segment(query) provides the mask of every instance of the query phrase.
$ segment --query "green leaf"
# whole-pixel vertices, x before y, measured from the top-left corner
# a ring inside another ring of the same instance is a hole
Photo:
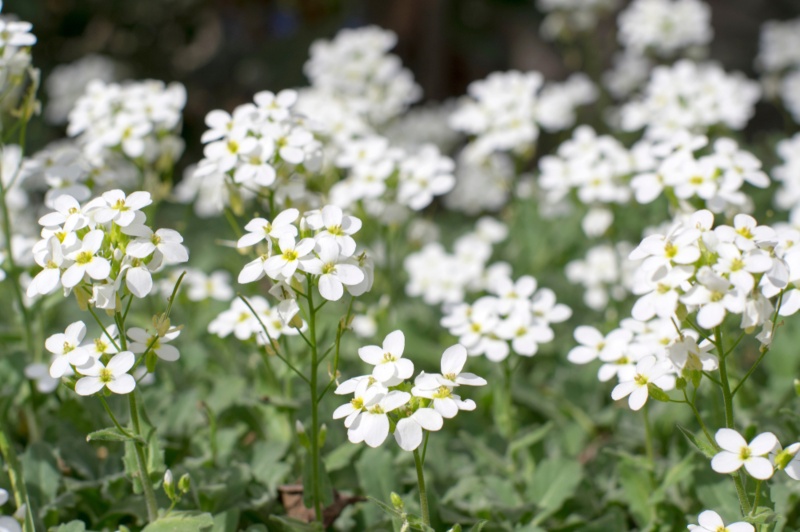
[[[753,516],[748,516],[746,519],[747,522],[758,525],[762,524],[773,523],[776,519],[776,515],[774,511],[770,508],[762,506],[759,506]]]
[[[322,528],[316,523],[305,523],[301,521],[277,515],[271,515],[268,520],[277,523],[284,529],[294,532],[298,531],[303,532],[319,532]]]
[[[517,451],[525,449],[537,443],[546,437],[547,434],[549,433],[553,426],[553,422],[548,422],[542,426],[517,438],[509,444],[507,455],[512,457]]]
[[[651,493],[653,489],[651,478],[651,474],[649,470],[637,466],[632,462],[624,461],[619,464],[618,470],[620,477],[620,482],[631,512],[640,528],[644,528],[650,521],[654,514],[654,509],[651,503]]]
[[[121,442],[128,441],[137,441],[144,444],[144,440],[136,436],[130,436],[123,434],[116,426],[107,428],[92,432],[86,436],[86,442],[95,441],[117,441]]]
[[[124,469],[128,477],[131,481],[133,485],[133,490],[135,494],[141,494],[143,491],[142,485],[138,474],[139,472],[135,447],[135,443],[131,441],[125,441],[125,452],[123,458]]]
[[[214,520],[210,513],[190,512],[172,512],[166,517],[160,518],[154,522],[145,527],[141,532],[188,532],[209,531],[214,524]]]
[[[489,521],[484,520],[477,522],[470,530],[470,532],[481,532],[488,522]]]
[[[557,458],[541,463],[534,473],[533,483],[530,490],[530,496],[539,508],[548,511],[557,511],[567,499],[573,496],[583,477],[583,471],[581,465],[575,461],[564,458]]]
[[[81,521],[72,521],[68,523],[63,524],[54,530],[54,532],[85,532],[86,528],[84,523]]]
[[[239,519],[239,510],[234,509],[216,515],[213,517],[214,523],[210,532],[237,532]]]
[[[669,402],[670,398],[668,394],[654,383],[651,382],[647,384],[648,391],[648,395],[655,400],[662,402]]]
[[[708,458],[713,458],[717,453],[717,449],[715,448],[709,443],[697,437],[682,426],[676,424],[677,427],[699,452]]]
[[[338,471],[352,464],[356,456],[360,451],[364,449],[364,445],[359,445],[353,444],[348,441],[340,445],[330,452],[325,459],[326,468],[328,472],[333,472]]]
[[[30,445],[26,451],[20,458],[25,482],[27,486],[29,495],[35,508],[40,508],[53,501],[59,489],[61,476],[58,469],[56,460],[49,446],[43,442],[37,442]]]
[[[397,469],[394,465],[392,453],[384,447],[375,449],[367,448],[361,453],[355,466],[360,486],[364,493],[369,493],[381,500],[390,500],[392,490],[401,485],[397,477]],[[363,512],[365,523],[368,529],[376,528],[382,517],[380,512],[371,505],[366,505]]]
[[[368,496],[368,500],[373,503],[374,503],[392,518],[401,518],[401,513],[393,507],[385,503],[374,497]]]

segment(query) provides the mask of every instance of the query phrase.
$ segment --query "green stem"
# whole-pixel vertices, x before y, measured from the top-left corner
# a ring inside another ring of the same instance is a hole
[[[762,482],[761,480],[758,480],[756,484],[754,500],[751,512],[750,513],[751,516],[754,516],[757,510],[759,502],[760,493]]]
[[[655,458],[653,440],[652,429],[649,414],[649,405],[645,404],[643,409],[643,413],[645,429],[645,433],[646,439],[645,438],[646,451],[648,460],[653,468],[655,465]]]
[[[0,428],[0,453],[3,457],[8,469],[8,473],[17,508],[26,507],[25,515],[23,527],[24,532],[35,532],[35,528],[33,522],[33,512],[28,495],[21,466],[16,453],[9,439],[4,424]]]
[[[726,356],[723,346],[721,326],[717,326],[714,330],[715,342],[719,358],[720,381],[723,395],[726,428],[734,429],[733,404],[733,400],[727,371]],[[742,479],[739,474],[734,474],[733,477],[743,516],[750,512],[750,505],[746,493]]]
[[[310,441],[312,465],[312,485],[315,517],[318,522],[322,522],[322,501],[320,481],[319,413],[318,378],[318,356],[316,326],[316,311],[314,306],[313,287],[310,276],[307,276],[307,297],[309,313],[309,334],[310,338],[308,342],[311,349],[311,372],[309,383],[311,398],[311,430]]]
[[[428,526],[431,526],[427,494],[425,484],[422,460],[417,449],[416,448],[413,452],[416,468],[421,510],[421,517],[424,524]]]
[[[12,233],[11,222],[7,204],[7,190],[1,179],[0,182],[0,208],[2,209],[3,227],[3,234],[5,241],[6,261],[8,261],[8,272],[17,303],[20,309],[20,317],[22,321],[26,344],[29,356],[33,356],[35,351],[34,339],[29,312],[24,303],[23,292],[20,284],[19,277],[20,271],[14,257],[12,246]]]
[[[697,421],[704,433],[704,434],[709,442],[713,447],[717,448],[717,444],[703,420],[695,404],[695,397],[693,397],[692,401],[689,401],[688,396],[685,390],[683,392],[687,404],[689,405],[693,412]]]
[[[109,416],[117,429],[126,437],[133,438],[134,436],[122,427],[108,404],[106,400],[102,395],[97,395]]]
[[[158,517],[158,508],[154,491],[147,468],[147,463],[144,451],[144,446],[140,443],[134,441],[134,445],[139,471],[139,475],[145,498],[149,523],[154,522]],[[144,440],[141,429],[135,391],[128,394],[129,399],[130,415],[135,434]]]
[[[714,331],[715,337],[715,344],[717,348],[719,359],[720,382],[723,394],[723,398],[725,411],[725,423],[727,428],[734,428],[732,395],[728,377],[726,359],[723,347],[721,327],[717,326]]]

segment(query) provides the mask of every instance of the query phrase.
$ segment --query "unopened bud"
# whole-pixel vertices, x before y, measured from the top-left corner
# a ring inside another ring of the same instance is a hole
[[[191,485],[190,475],[186,472],[179,480],[178,484],[178,488],[182,495],[190,491]]]
[[[402,511],[404,508],[404,502],[400,496],[396,493],[392,491],[390,497],[393,507],[399,511]]]

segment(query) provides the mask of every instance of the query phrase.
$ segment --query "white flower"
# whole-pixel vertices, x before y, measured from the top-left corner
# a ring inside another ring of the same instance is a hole
[[[103,280],[107,278],[111,271],[111,266],[108,260],[102,257],[96,255],[102,245],[105,235],[102,230],[92,230],[84,236],[79,249],[68,254],[66,258],[74,262],[63,274],[61,279],[62,285],[66,288],[71,288],[75,286],[83,280],[85,273],[95,280]]]
[[[149,192],[140,191],[134,192],[126,197],[125,193],[121,190],[112,190],[102,194],[102,200],[90,202],[86,207],[88,209],[90,205],[98,207],[93,213],[94,220],[100,223],[106,223],[112,221],[122,227],[127,227],[136,220],[138,211],[143,208],[152,203],[151,197]]]
[[[63,231],[68,232],[76,231],[85,227],[88,223],[88,218],[84,212],[76,199],[69,195],[61,195],[55,199],[53,207],[55,211],[41,217],[38,222],[41,225],[46,227],[61,226]]]
[[[81,320],[68,325],[64,333],[59,333],[49,336],[45,342],[45,346],[47,350],[55,355],[51,364],[49,372],[50,376],[55,379],[59,378],[71,372],[70,365],[75,366],[79,366],[85,364],[89,361],[89,354],[81,344],[86,333],[86,326]]]
[[[411,395],[405,392],[397,391],[391,391],[386,394],[376,394],[364,404],[364,411],[354,419],[348,430],[348,439],[353,443],[359,443],[363,441],[372,448],[380,446],[389,434],[390,424],[386,414],[406,404],[411,399]]]
[[[574,337],[581,345],[572,348],[567,356],[569,361],[576,364],[585,364],[599,358],[603,361],[611,361],[619,359],[627,348],[632,338],[631,331],[624,329],[615,329],[604,337],[597,329],[589,326],[578,326],[574,332]]]
[[[301,239],[298,243],[292,235],[283,235],[279,240],[280,254],[274,255],[268,258],[264,263],[264,269],[267,275],[273,279],[278,280],[281,278],[287,279],[293,276],[302,260],[312,251],[315,245],[315,240],[308,238]]]
[[[401,448],[407,451],[413,451],[418,448],[422,442],[423,436],[423,430],[434,431],[440,430],[443,425],[443,417],[435,409],[429,408],[420,408],[407,417],[402,419],[397,422],[394,434],[396,441]]]
[[[770,478],[773,473],[773,466],[769,459],[765,457],[779,444],[775,435],[770,432],[759,434],[748,444],[738,432],[732,429],[722,428],[715,435],[715,440],[722,450],[714,456],[711,462],[711,466],[714,471],[725,474],[732,473],[744,466],[749,475],[757,479],[764,480]]]
[[[25,377],[36,382],[36,390],[41,393],[46,394],[53,392],[61,382],[60,378],[54,378],[50,376],[48,367],[46,364],[34,363],[26,366],[24,370]],[[72,374],[71,368],[67,374]]]
[[[706,329],[712,329],[722,323],[727,312],[738,314],[744,312],[745,302],[744,294],[726,279],[716,274],[709,267],[703,267],[698,272],[696,276],[698,283],[693,286],[680,300],[688,305],[700,306],[697,316],[697,324]]]
[[[45,295],[54,292],[57,288],[61,279],[61,268],[64,262],[64,258],[61,244],[55,236],[47,240],[45,250],[41,253],[34,253],[34,260],[43,268],[32,280],[27,289],[26,293],[27,297],[31,298],[37,295]]]
[[[178,349],[167,343],[178,337],[180,333],[180,329],[174,328],[161,337],[154,335],[150,335],[143,329],[137,327],[133,327],[127,330],[127,335],[133,341],[129,344],[129,348],[133,353],[140,354],[144,353],[149,347],[157,356],[163,360],[172,362],[178,360],[180,356]]]
[[[299,213],[298,209],[291,208],[281,212],[270,222],[264,218],[256,218],[250,221],[244,228],[248,232],[239,239],[237,243],[237,248],[242,248],[252,246],[266,239],[271,250],[272,244],[271,239],[279,239],[285,235],[296,237],[298,232],[293,223],[297,220]]]
[[[342,255],[346,257],[352,256],[355,252],[356,248],[356,244],[351,235],[359,231],[362,226],[361,220],[353,216],[345,215],[339,207],[332,205],[326,205],[319,211],[313,211],[305,214],[305,221],[309,228],[320,231],[315,237],[318,241],[325,238],[331,238],[340,246]]]
[[[436,375],[421,372],[415,380],[415,384],[411,392],[414,396],[423,398],[432,399],[434,409],[445,418],[453,418],[461,410],[470,411],[476,408],[475,402],[470,399],[462,400],[460,396],[452,393],[452,387],[445,385],[440,385],[439,380]]]
[[[318,240],[316,245],[317,251],[317,258],[310,259],[302,261],[302,269],[306,272],[318,276],[318,287],[321,297],[331,301],[338,301],[344,293],[343,285],[351,286],[360,284],[364,279],[364,273],[355,265],[341,262],[346,258],[341,254],[339,244],[332,238]]]
[[[721,517],[715,511],[707,510],[698,515],[698,525],[691,524],[687,526],[689,530],[699,532],[755,532],[755,528],[751,524],[744,522],[738,522],[725,525]]]
[[[105,365],[98,360],[93,359],[92,364],[86,367],[79,367],[78,372],[86,376],[77,381],[75,388],[76,393],[83,396],[93,395],[106,387],[111,391],[118,394],[127,394],[134,390],[136,383],[134,377],[127,373],[133,367],[135,360],[135,355],[129,351],[123,351],[116,355]]]
[[[471,373],[463,373],[462,371],[467,359],[467,349],[458,343],[446,349],[442,355],[441,364],[441,375],[436,375],[436,377],[442,385],[453,387],[461,385],[476,386],[482,386],[487,384],[487,381],[483,378]]]
[[[186,247],[182,244],[183,238],[177,231],[170,229],[160,229],[154,232],[144,225],[136,226],[135,231],[123,231],[129,234],[140,237],[131,241],[126,248],[126,254],[133,258],[143,259],[155,253],[154,261],[158,264],[164,263],[169,264],[176,264],[188,261],[189,256]]]
[[[386,386],[394,386],[411,377],[414,371],[414,365],[410,360],[402,358],[405,344],[403,331],[397,330],[390,333],[385,337],[382,347],[372,345],[363,347],[358,350],[359,357],[365,362],[375,366],[373,370],[373,377]]]
[[[672,365],[670,361],[666,360],[659,361],[655,356],[650,355],[641,359],[636,365],[636,373],[632,380],[620,382],[612,391],[611,397],[616,401],[629,396],[629,405],[632,410],[639,410],[646,404],[649,395],[647,386],[651,383],[663,390],[671,390],[675,384],[675,377],[671,375]]]
[[[349,429],[360,414],[365,411],[367,407],[377,395],[385,395],[389,390],[369,376],[362,376],[350,379],[340,384],[334,392],[338,395],[353,393],[354,395],[353,399],[347,403],[338,407],[332,415],[333,419],[338,419],[345,418],[344,425]]]

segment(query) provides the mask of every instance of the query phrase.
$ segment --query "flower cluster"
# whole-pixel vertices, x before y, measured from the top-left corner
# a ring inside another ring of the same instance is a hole
[[[597,90],[585,76],[576,75],[564,83],[545,85],[543,76],[537,72],[494,72],[488,78],[471,83],[468,88],[469,97],[464,97],[450,119],[451,127],[472,136],[472,140],[465,149],[464,156],[474,161],[481,161],[497,151],[510,152],[519,156],[530,156],[539,135],[540,127],[550,131],[558,131],[569,128],[575,121],[575,108],[594,101]]]
[[[747,211],[752,208],[750,199],[741,189],[745,183],[760,188],[766,188],[770,182],[759,160],[749,152],[740,149],[736,142],[727,138],[719,138],[709,147],[707,137],[682,131],[675,132],[659,141],[644,139],[638,142],[629,150],[611,136],[598,136],[589,126],[581,126],[575,130],[572,138],[559,146],[556,155],[548,155],[541,158],[539,184],[544,193],[543,201],[550,204],[561,202],[573,192],[580,202],[592,208],[584,221],[584,229],[589,236],[602,235],[613,221],[613,216],[604,206],[629,203],[632,196],[639,204],[648,204],[665,195],[677,203],[673,206],[683,211],[693,211],[698,200],[703,201],[703,206],[714,212]]]
[[[507,238],[508,230],[504,225],[492,218],[484,217],[479,220],[474,231],[459,238],[454,245],[454,252],[450,255],[439,242],[428,243],[418,252],[409,254],[404,261],[404,267],[409,277],[405,290],[406,294],[413,297],[421,297],[428,305],[462,303],[468,291],[477,291],[484,288],[487,275],[486,266],[492,254],[492,246]]]
[[[203,158],[177,191],[179,200],[188,202],[196,199],[195,210],[200,214],[216,214],[236,199],[230,195],[253,198],[263,189],[273,190],[287,183],[292,174],[318,170],[321,162],[321,144],[293,110],[298,94],[293,90],[284,90],[277,94],[267,91],[258,92],[254,97],[254,102],[240,105],[230,114],[222,110],[211,111],[206,117],[207,130],[200,139],[206,144]]]
[[[107,57],[96,55],[87,55],[72,63],[59,65],[55,67],[46,80],[45,87],[48,98],[44,113],[46,120],[52,124],[63,124],[67,121],[69,113],[84,93],[88,84],[95,79],[109,84],[115,80],[116,68],[115,63]]]
[[[37,41],[36,36],[31,33],[32,27],[31,23],[17,20],[12,17],[0,16],[0,94],[6,95],[12,93],[19,94],[22,82],[31,65],[31,54],[30,49]],[[4,96],[2,105],[5,109],[14,105],[16,98],[8,98]],[[3,6],[0,2],[0,11]]]
[[[618,22],[619,30],[618,37],[621,44],[626,48],[640,55],[649,50],[662,57],[671,57],[681,50],[697,46],[707,45],[713,37],[713,31],[710,24],[711,11],[708,5],[700,0],[634,0],[619,16]]]
[[[598,19],[602,14],[610,12],[618,6],[618,0],[537,0],[536,4],[539,9],[547,14],[541,26],[540,31],[543,37],[552,40],[562,37],[567,38],[573,33],[589,30],[595,27]]]
[[[567,320],[571,315],[571,310],[565,305],[557,303],[554,292],[546,288],[537,289],[537,280],[530,276],[523,276],[516,280],[512,279],[508,268],[495,268],[488,280],[487,294],[470,303],[464,303],[447,307],[441,323],[453,335],[459,337],[459,343],[467,348],[471,356],[485,355],[492,362],[499,362],[508,357],[511,351],[523,356],[532,356],[537,353],[539,345],[553,340],[555,334],[549,325]]]
[[[98,308],[120,310],[121,298],[127,293],[139,298],[147,296],[153,289],[152,274],[166,266],[186,262],[189,253],[182,243],[183,239],[177,231],[165,228],[154,231],[145,224],[146,217],[142,209],[151,203],[150,193],[139,191],[126,195],[120,190],[112,190],[82,205],[71,196],[61,195],[55,201],[55,210],[40,218],[41,238],[33,247],[33,257],[42,270],[34,277],[27,290],[28,297],[49,294],[62,287],[66,294],[73,290],[79,301],[91,303]]]
[[[257,344],[262,345],[268,344],[270,339],[274,342],[282,336],[294,336],[305,330],[306,326],[305,322],[299,320],[297,328],[290,324],[297,311],[296,307],[287,313],[283,312],[277,307],[271,306],[267,300],[260,296],[253,296],[247,299],[247,303],[240,299],[234,299],[229,309],[219,314],[208,326],[208,332],[224,338],[232,334],[239,340],[245,341],[255,337]],[[264,334],[264,328],[266,328],[269,338]]]
[[[445,196],[444,203],[449,209],[463,212],[469,215],[475,215],[485,211],[499,211],[508,201],[512,192],[516,175],[513,158],[509,155],[501,152],[496,152],[481,161],[473,161],[462,151],[457,162],[455,173],[456,183],[451,192]]]
[[[728,74],[719,66],[713,63],[696,63],[686,60],[681,60],[671,66],[660,66],[655,68],[642,95],[626,104],[621,108],[621,122],[623,129],[633,131],[645,128],[645,133],[649,138],[662,139],[668,137],[678,130],[689,130],[703,135],[713,125],[723,125],[735,130],[742,129],[753,114],[755,104],[761,95],[757,82],[749,80],[739,73]]]
[[[783,163],[771,169],[774,179],[780,183],[780,187],[776,192],[774,198],[775,206],[783,210],[790,210],[794,213],[800,203],[800,134],[796,134],[792,137],[779,141],[776,146],[777,153]]]
[[[797,238],[796,231],[788,229],[777,231],[769,226],[758,225],[755,219],[745,214],[735,215],[733,226],[721,225],[714,228],[713,213],[703,210],[695,213],[686,220],[677,222],[667,234],[653,234],[645,238],[629,257],[643,260],[633,292],[640,296],[631,312],[635,319],[645,321],[656,315],[667,319],[673,317],[681,305],[689,315],[696,312],[696,324],[709,331],[720,325],[727,314],[741,315],[740,326],[746,330],[762,325],[769,320],[774,310],[773,301],[787,289],[788,282],[795,279],[795,253],[791,244]],[[800,291],[788,288],[778,313],[789,316],[800,308]]]
[[[403,67],[399,58],[388,52],[396,45],[397,37],[393,32],[372,26],[340,31],[332,41],[318,40],[312,44],[309,59],[305,65],[304,70],[314,89],[338,99],[346,101],[346,106],[373,124],[382,124],[400,114],[412,103],[421,97],[421,89],[414,81],[412,73]]]
[[[768,21],[761,27],[759,54],[756,60],[757,65],[763,72],[763,83],[768,97],[782,100],[783,104],[796,123],[800,123],[800,51],[800,32],[800,18],[786,21]]]
[[[87,328],[81,320],[68,325],[64,333],[58,333],[46,338],[45,347],[51,354],[51,361],[46,379],[38,379],[40,390],[51,391],[63,377],[71,377],[76,374],[83,376],[73,383],[75,391],[80,395],[92,395],[107,388],[111,392],[119,394],[128,394],[135,388],[137,381],[130,371],[143,362],[149,373],[153,370],[157,359],[173,362],[179,359],[181,353],[170,342],[180,335],[180,327],[156,327],[152,334],[143,329],[135,327],[126,330],[127,342],[122,344],[116,325],[104,328],[100,335],[90,340],[85,339]],[[137,364],[136,356],[141,355]]]
[[[230,274],[224,270],[218,270],[207,274],[202,270],[187,267],[183,269],[183,284],[186,295],[190,301],[197,302],[212,299],[219,301],[230,301],[234,294],[230,279]],[[178,280],[180,272],[174,271],[159,283],[159,289],[164,296],[170,296],[174,287]]]
[[[184,148],[180,133],[182,122],[182,111],[186,101],[186,89],[178,82],[167,85],[160,81],[151,80],[121,84],[93,80],[87,85],[85,94],[77,101],[74,108],[70,111],[67,132],[69,136],[76,137],[79,144],[84,147],[88,156],[106,159],[120,152],[131,160],[142,161],[160,168],[170,168],[182,153]]]
[[[590,248],[584,258],[571,261],[566,265],[565,274],[570,283],[582,285],[585,291],[583,298],[585,304],[592,309],[600,311],[606,308],[610,299],[622,301],[630,294],[634,281],[634,273],[638,265],[638,261],[633,261],[627,258],[633,247],[627,242],[619,242],[614,245],[603,244]]]
[[[406,207],[416,211],[423,209],[431,203],[434,197],[450,192],[456,182],[453,175],[454,163],[450,158],[441,154],[435,145],[426,144],[411,152],[390,146],[385,138],[378,136],[368,136],[352,142],[345,147],[336,159],[337,167],[348,170],[346,178],[333,185],[330,191],[331,201],[342,208],[350,208],[357,202],[362,202],[366,210],[377,218],[388,222],[403,216],[403,212],[396,212],[398,207]]]
[[[362,227],[360,219],[343,213],[341,209],[332,205],[326,205],[322,209],[305,212],[301,219],[298,209],[288,209],[276,215],[271,222],[263,218],[254,218],[245,227],[247,233],[240,238],[237,244],[241,249],[258,245],[259,256],[244,267],[237,278],[240,283],[250,283],[267,276],[278,283],[278,287],[289,287],[304,274],[312,276],[321,296],[327,300],[334,301],[341,299],[345,289],[353,296],[359,296],[370,289],[372,281],[371,268],[365,253],[356,256],[356,243],[352,236]],[[283,290],[289,299],[293,298],[294,289]]]
[[[371,448],[380,446],[392,430],[399,446],[406,451],[415,451],[423,442],[423,431],[437,431],[442,428],[444,420],[454,418],[460,410],[473,410],[477,407],[474,401],[462,398],[454,392],[459,386],[481,386],[486,384],[486,380],[473,374],[462,372],[467,359],[467,351],[460,343],[450,347],[443,353],[441,361],[441,374],[420,372],[414,380],[413,385],[409,382],[414,372],[413,361],[403,357],[405,338],[402,331],[396,330],[385,337],[382,346],[372,345],[360,348],[358,354],[361,359],[374,367],[371,374],[352,378],[343,382],[336,388],[335,393],[341,395],[353,394],[353,399],[337,408],[332,415],[334,419],[344,419],[349,441],[356,443],[366,442]]]

